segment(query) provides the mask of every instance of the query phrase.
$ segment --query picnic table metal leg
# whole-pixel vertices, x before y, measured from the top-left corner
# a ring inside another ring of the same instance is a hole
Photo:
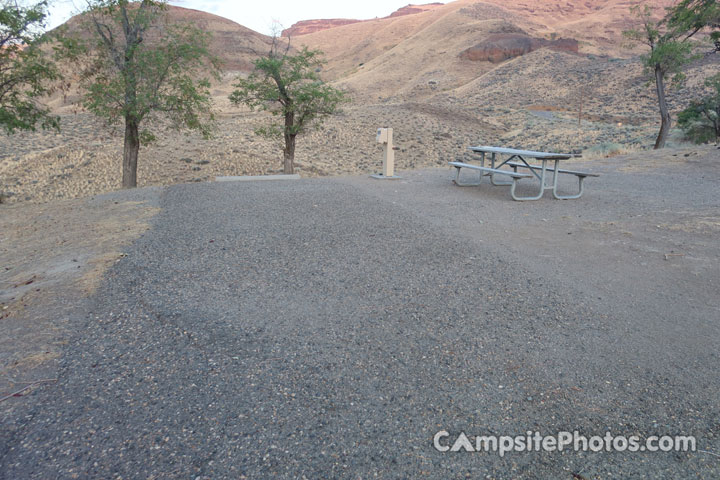
[[[484,152],[481,153],[481,158],[480,162],[482,167],[485,167],[486,159],[486,153]],[[481,172],[480,175],[481,181],[483,176],[489,176],[490,174],[486,172]]]
[[[491,174],[491,181],[494,186],[509,186],[513,184],[515,182],[511,181],[499,181],[495,180],[495,175],[497,174]]]
[[[482,177],[491,175],[485,172],[480,172],[480,178],[478,183],[467,183],[463,184],[459,183],[459,172],[460,168],[456,166],[457,170],[456,180],[453,180],[456,185],[461,186],[479,186],[482,182]],[[486,156],[486,152],[480,152],[481,157],[480,158],[480,165],[485,168]]]
[[[540,186],[539,193],[535,196],[522,197],[515,194],[518,178],[513,178],[511,190],[511,195],[514,200],[519,201],[527,201],[538,200],[543,196],[545,189],[550,188],[545,186],[546,184],[547,160],[542,158],[542,172],[540,178]]]
[[[558,175],[559,174],[555,173],[553,181],[553,195],[555,199],[563,200],[570,199],[576,199],[581,197],[583,193],[584,189],[584,182],[585,176],[581,175],[576,175],[579,180],[579,189],[577,194],[571,195],[562,195],[558,194]],[[559,165],[559,161],[557,159],[555,162],[555,170],[557,173]]]
[[[480,185],[482,181],[483,173],[484,172],[480,171],[479,180],[477,183],[461,183],[460,180],[460,173],[461,167],[455,167],[456,169],[456,173],[455,178],[453,182],[456,186],[465,187],[479,186]]]
[[[497,186],[510,186],[514,184],[514,180],[510,181],[499,181],[495,180],[495,175],[494,173],[490,175],[492,185]],[[492,168],[496,168],[495,163],[496,157],[494,152],[492,155]],[[508,162],[513,157],[503,162],[497,167],[498,169]]]

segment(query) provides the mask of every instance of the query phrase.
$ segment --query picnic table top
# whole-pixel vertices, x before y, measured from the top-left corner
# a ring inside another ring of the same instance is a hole
[[[478,152],[495,153],[524,156],[532,158],[561,160],[573,158],[573,154],[568,154],[522,150],[499,147],[485,146],[473,146],[468,149]]]

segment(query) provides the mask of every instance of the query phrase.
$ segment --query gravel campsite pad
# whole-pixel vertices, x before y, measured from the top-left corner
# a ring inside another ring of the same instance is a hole
[[[575,201],[512,202],[505,187],[453,188],[445,168],[410,172],[394,183],[358,177],[291,181],[177,185],[163,190],[152,226],[107,273],[98,289],[65,316],[71,333],[57,371],[58,382],[0,404],[5,435],[0,436],[0,478],[523,478],[718,478],[720,466],[718,380],[718,201],[716,191],[720,170],[709,149],[706,156],[685,157],[660,170],[638,160],[636,173],[619,171],[627,166],[610,160],[591,165],[602,177],[589,181],[585,196]],[[531,430],[549,434],[577,430],[587,435],[695,435],[701,452],[643,453],[572,452],[440,453],[433,446],[433,435],[444,430],[456,435],[522,435]]]

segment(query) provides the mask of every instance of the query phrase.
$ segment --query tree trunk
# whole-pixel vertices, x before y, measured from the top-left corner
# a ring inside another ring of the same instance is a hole
[[[294,174],[294,157],[295,151],[296,135],[292,135],[286,134],[285,137],[284,162],[284,174]]]
[[[294,158],[295,152],[296,134],[290,133],[294,124],[294,112],[289,112],[285,114],[285,121],[284,138],[285,142],[284,157],[284,168],[283,170],[284,174],[294,174]]]
[[[123,169],[122,188],[135,188],[137,185],[137,164],[140,144],[139,135],[139,126],[137,121],[130,118],[126,118],[125,123],[125,137],[123,157]]]
[[[655,74],[657,93],[661,118],[661,128],[655,143],[654,149],[660,149],[664,148],[671,128],[671,118],[668,107],[665,94],[665,84],[664,73],[662,69],[659,65],[656,65],[655,70]]]

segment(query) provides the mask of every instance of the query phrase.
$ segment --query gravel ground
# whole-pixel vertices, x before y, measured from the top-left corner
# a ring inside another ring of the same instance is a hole
[[[576,201],[511,202],[506,188],[461,189],[450,186],[446,169],[410,172],[403,181],[387,183],[356,177],[278,182],[178,185],[164,191],[154,225],[109,272],[101,288],[69,318],[77,333],[61,361],[59,382],[19,400],[26,410],[3,411],[2,423],[11,434],[0,436],[0,478],[569,478],[718,478],[719,458],[706,453],[511,453],[502,458],[492,453],[438,453],[431,444],[439,430],[472,435],[520,435],[531,429],[547,434],[577,430],[589,436],[611,432],[626,435],[697,435],[699,449],[720,453],[718,375],[717,227],[720,210],[715,189],[720,176],[714,151],[702,158],[688,158],[659,171],[623,173],[610,161],[592,166],[606,175],[588,182],[587,195]]]

